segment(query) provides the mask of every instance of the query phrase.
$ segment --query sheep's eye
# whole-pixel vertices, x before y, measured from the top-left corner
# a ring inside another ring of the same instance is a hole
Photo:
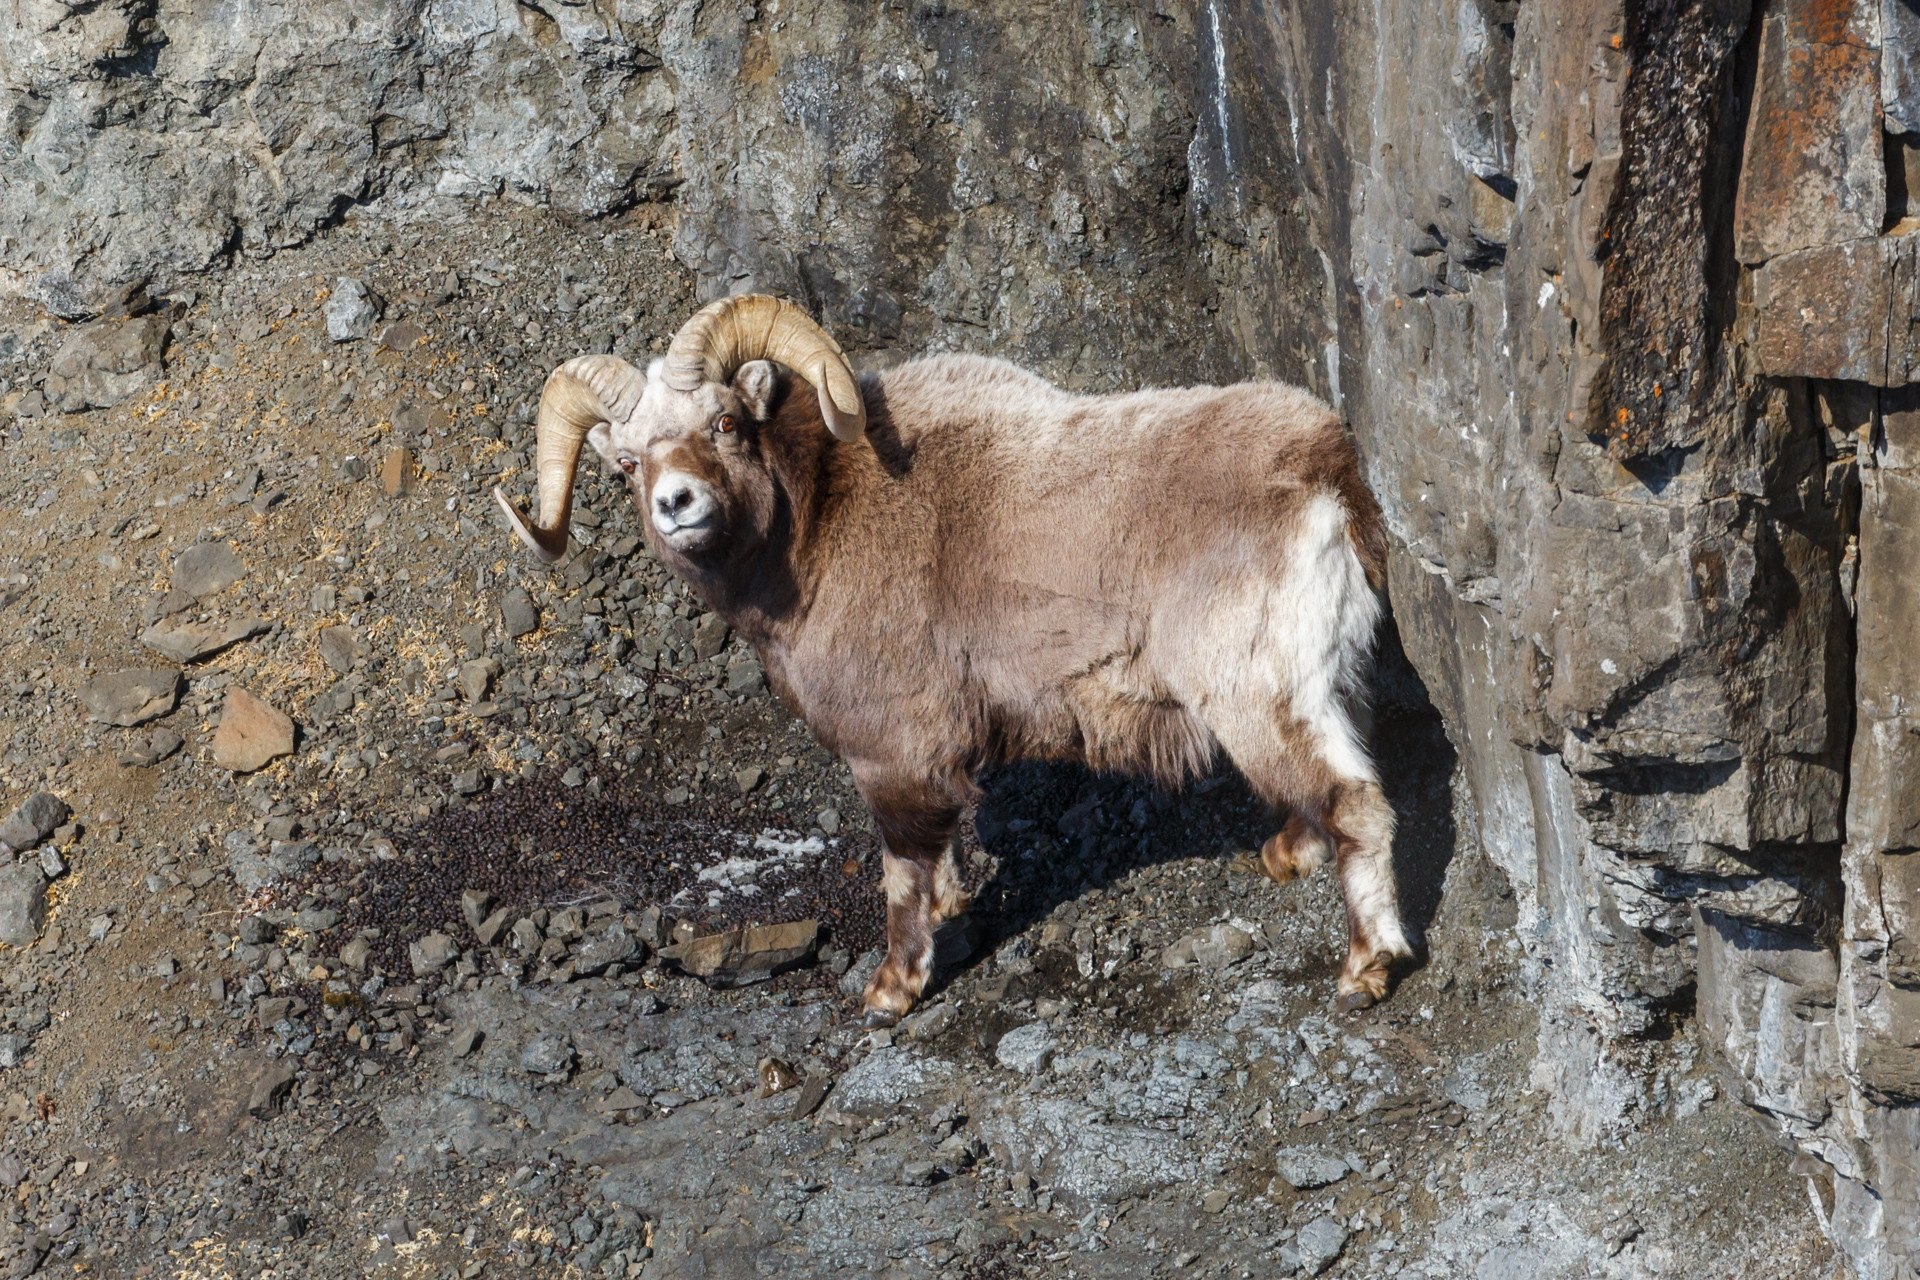
[[[722,434],[730,434],[736,429],[736,422],[733,416],[728,414],[724,414],[719,416],[715,423],[716,430]]]
[[[622,472],[629,475],[633,474],[637,467],[637,463],[635,459],[628,457],[621,457],[618,461],[618,465]]]

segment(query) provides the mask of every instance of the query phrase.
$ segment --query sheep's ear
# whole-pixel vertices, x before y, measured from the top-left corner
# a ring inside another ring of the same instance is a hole
[[[735,374],[732,386],[750,416],[757,421],[764,422],[771,418],[779,398],[779,383],[776,369],[772,362],[764,360],[746,362]]]
[[[587,440],[607,463],[617,464],[617,458],[608,422],[601,422],[594,425],[587,434]]]

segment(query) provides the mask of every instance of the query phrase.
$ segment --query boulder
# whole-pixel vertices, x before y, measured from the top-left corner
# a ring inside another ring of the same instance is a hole
[[[48,882],[37,863],[22,862],[0,868],[0,942],[13,946],[26,946],[37,939],[46,919]]]
[[[71,810],[63,800],[49,792],[39,792],[30,796],[0,823],[0,844],[16,851],[31,849],[50,836],[70,818]]]
[[[459,946],[446,934],[435,931],[410,944],[408,950],[409,962],[415,977],[428,977],[438,973],[460,957]]]
[[[325,322],[329,338],[336,343],[367,338],[380,314],[378,300],[363,282],[354,277],[338,277],[324,307]]]
[[[130,319],[108,319],[76,328],[56,352],[42,391],[50,406],[64,413],[119,406],[151,385],[163,371],[163,356],[170,325],[163,315],[151,314]]]
[[[1276,1153],[1277,1173],[1294,1190],[1307,1190],[1329,1185],[1343,1179],[1351,1170],[1345,1160],[1305,1147],[1284,1147]]]

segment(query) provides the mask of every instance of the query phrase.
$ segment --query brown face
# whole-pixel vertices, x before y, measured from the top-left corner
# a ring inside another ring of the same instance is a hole
[[[705,384],[692,392],[679,392],[665,385],[658,362],[648,372],[647,387],[632,415],[623,423],[599,425],[588,436],[598,452],[627,476],[633,499],[647,521],[647,539],[662,555],[702,560],[747,549],[763,536],[772,507],[773,483],[762,456],[760,435],[773,385],[773,370],[764,361],[744,366],[731,385]]]

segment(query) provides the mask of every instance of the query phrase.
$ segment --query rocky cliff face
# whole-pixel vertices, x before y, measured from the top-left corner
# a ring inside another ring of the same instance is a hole
[[[0,283],[69,318],[98,314],[131,282],[171,289],[201,268],[310,237],[360,201],[445,215],[465,200],[510,197],[593,219],[648,201],[671,206],[677,254],[711,294],[754,287],[802,297],[870,365],[941,347],[998,351],[1088,388],[1271,375],[1308,383],[1352,420],[1396,535],[1391,590],[1400,638],[1456,745],[1470,840],[1511,882],[1545,1024],[1538,1072],[1573,1139],[1604,1142],[1663,1110],[1662,1043],[1691,1021],[1741,1094],[1799,1148],[1828,1227],[1863,1276],[1900,1276],[1920,1265],[1920,753],[1913,564],[1920,561],[1920,369],[1912,176],[1920,174],[1920,27],[1895,0],[1668,5],[1348,2],[794,4],[420,0],[393,4],[238,6],[176,0],[22,1],[0,29]]]

